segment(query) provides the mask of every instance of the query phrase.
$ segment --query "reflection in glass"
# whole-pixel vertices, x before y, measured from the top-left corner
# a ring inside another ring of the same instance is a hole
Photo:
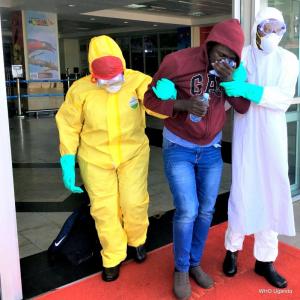
[[[178,50],[178,33],[176,32],[170,32],[166,33],[161,33],[159,34],[160,48],[160,60],[162,61],[163,59],[166,55],[175,51]]]
[[[177,48],[178,50],[187,48],[191,46],[191,34],[190,27],[182,27],[177,29]]]
[[[156,73],[164,57],[168,54],[183,48],[190,47],[191,44],[190,27],[181,27],[176,29],[158,33],[134,35],[128,36],[118,35],[114,37],[121,49],[126,62],[127,68],[137,70],[152,76]]]
[[[287,30],[280,44],[284,48],[290,51],[296,55],[298,59],[300,53],[299,49],[300,37],[299,27],[300,9],[300,1],[292,0],[269,0],[266,5],[279,9],[283,14],[284,19],[287,26]],[[299,129],[300,110],[299,105],[291,105],[286,114],[288,121],[288,153],[289,171],[289,175],[291,186],[292,194],[294,195],[299,194],[300,190],[299,166],[296,165],[300,158],[299,143],[299,138],[300,134]],[[298,77],[298,82],[296,86],[296,91],[295,96],[300,96],[300,82]]]
[[[143,38],[141,37],[136,37],[131,39],[131,64],[132,62],[131,68],[139,71],[144,72],[143,50]]]
[[[130,64],[130,38],[128,37],[117,37],[116,40],[117,43],[121,49],[123,54],[124,60],[125,58],[127,68],[129,68]]]
[[[144,44],[145,64],[145,73],[152,76],[154,75],[158,68],[158,56],[157,41],[158,37],[155,33],[155,35],[144,36]]]
[[[299,58],[299,29],[300,7],[300,1],[290,0],[268,0],[268,6],[274,7],[281,11],[283,14],[284,19],[287,26],[287,30],[283,37],[282,41],[281,41],[280,45],[286,49],[292,52]],[[297,88],[296,92],[296,96],[300,96],[300,84],[298,81]]]
[[[163,33],[159,34],[160,42],[160,47],[163,48],[169,48],[176,49],[177,47],[177,32],[172,32],[168,33]]]
[[[296,149],[297,141],[296,135],[297,133],[297,122],[295,121],[296,122],[291,122],[287,124],[288,132],[288,154],[289,170],[289,174],[290,184],[295,184],[296,182],[296,153],[297,147]]]
[[[294,105],[291,105],[287,111],[288,112],[292,112],[297,111],[298,105],[296,104],[292,104]]]

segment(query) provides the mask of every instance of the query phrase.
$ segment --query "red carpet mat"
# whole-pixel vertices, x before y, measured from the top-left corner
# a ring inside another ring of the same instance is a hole
[[[215,283],[215,287],[211,289],[206,290],[198,286],[191,280],[193,293],[191,299],[218,300],[251,300],[256,299],[273,300],[293,300],[300,299],[300,250],[285,244],[279,242],[279,256],[276,262],[276,267],[279,272],[288,279],[289,284],[286,289],[277,289],[268,284],[263,277],[256,275],[253,270],[255,260],[253,256],[253,238],[249,237],[245,239],[244,246],[244,250],[239,254],[238,267],[238,274],[233,278],[225,277],[222,272],[222,264],[225,252],[224,247],[224,232],[228,223],[224,223],[211,228],[204,255],[202,265],[203,269],[213,276]],[[127,262],[122,265],[119,280],[109,283],[103,282],[99,274],[93,275],[80,281],[76,282],[35,298],[41,300],[92,300],[96,299],[123,300],[149,300],[174,299],[172,292],[173,260],[172,246],[171,244],[149,253],[148,258],[143,264],[138,264],[132,261]]]

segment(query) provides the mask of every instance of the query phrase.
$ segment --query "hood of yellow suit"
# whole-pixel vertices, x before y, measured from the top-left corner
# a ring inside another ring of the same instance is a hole
[[[105,56],[114,56],[120,58],[122,62],[124,70],[126,69],[126,63],[121,50],[117,43],[111,38],[105,35],[100,35],[102,36],[98,36],[91,39],[89,46],[88,57],[90,74],[91,72],[91,63],[96,59]]]

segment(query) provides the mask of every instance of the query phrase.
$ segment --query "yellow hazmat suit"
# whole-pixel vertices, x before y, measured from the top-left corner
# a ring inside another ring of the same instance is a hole
[[[96,223],[96,227],[103,250],[101,252],[104,267],[109,268],[117,265],[126,258],[127,244],[136,248],[145,243],[148,224],[148,217],[147,213],[149,198],[147,190],[147,179],[149,156],[149,143],[144,131],[145,127],[145,109],[143,105],[143,98],[148,86],[151,81],[151,77],[137,71],[126,69],[124,58],[118,45],[109,36],[100,36],[92,39],[89,46],[89,59],[90,71],[93,60],[105,56],[115,56],[121,58],[124,69],[124,81],[118,93],[110,93],[96,84],[90,75],[83,78],[73,83],[66,96],[65,101],[56,115],[56,120],[59,131],[61,155],[70,154],[77,155],[82,179],[91,201],[91,213]],[[150,112],[149,113],[159,117],[163,116]]]

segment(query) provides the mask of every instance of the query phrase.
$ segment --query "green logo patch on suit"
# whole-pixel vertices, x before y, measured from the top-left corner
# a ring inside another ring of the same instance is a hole
[[[138,99],[134,97],[132,97],[129,102],[129,105],[132,109],[136,109],[138,106]]]

